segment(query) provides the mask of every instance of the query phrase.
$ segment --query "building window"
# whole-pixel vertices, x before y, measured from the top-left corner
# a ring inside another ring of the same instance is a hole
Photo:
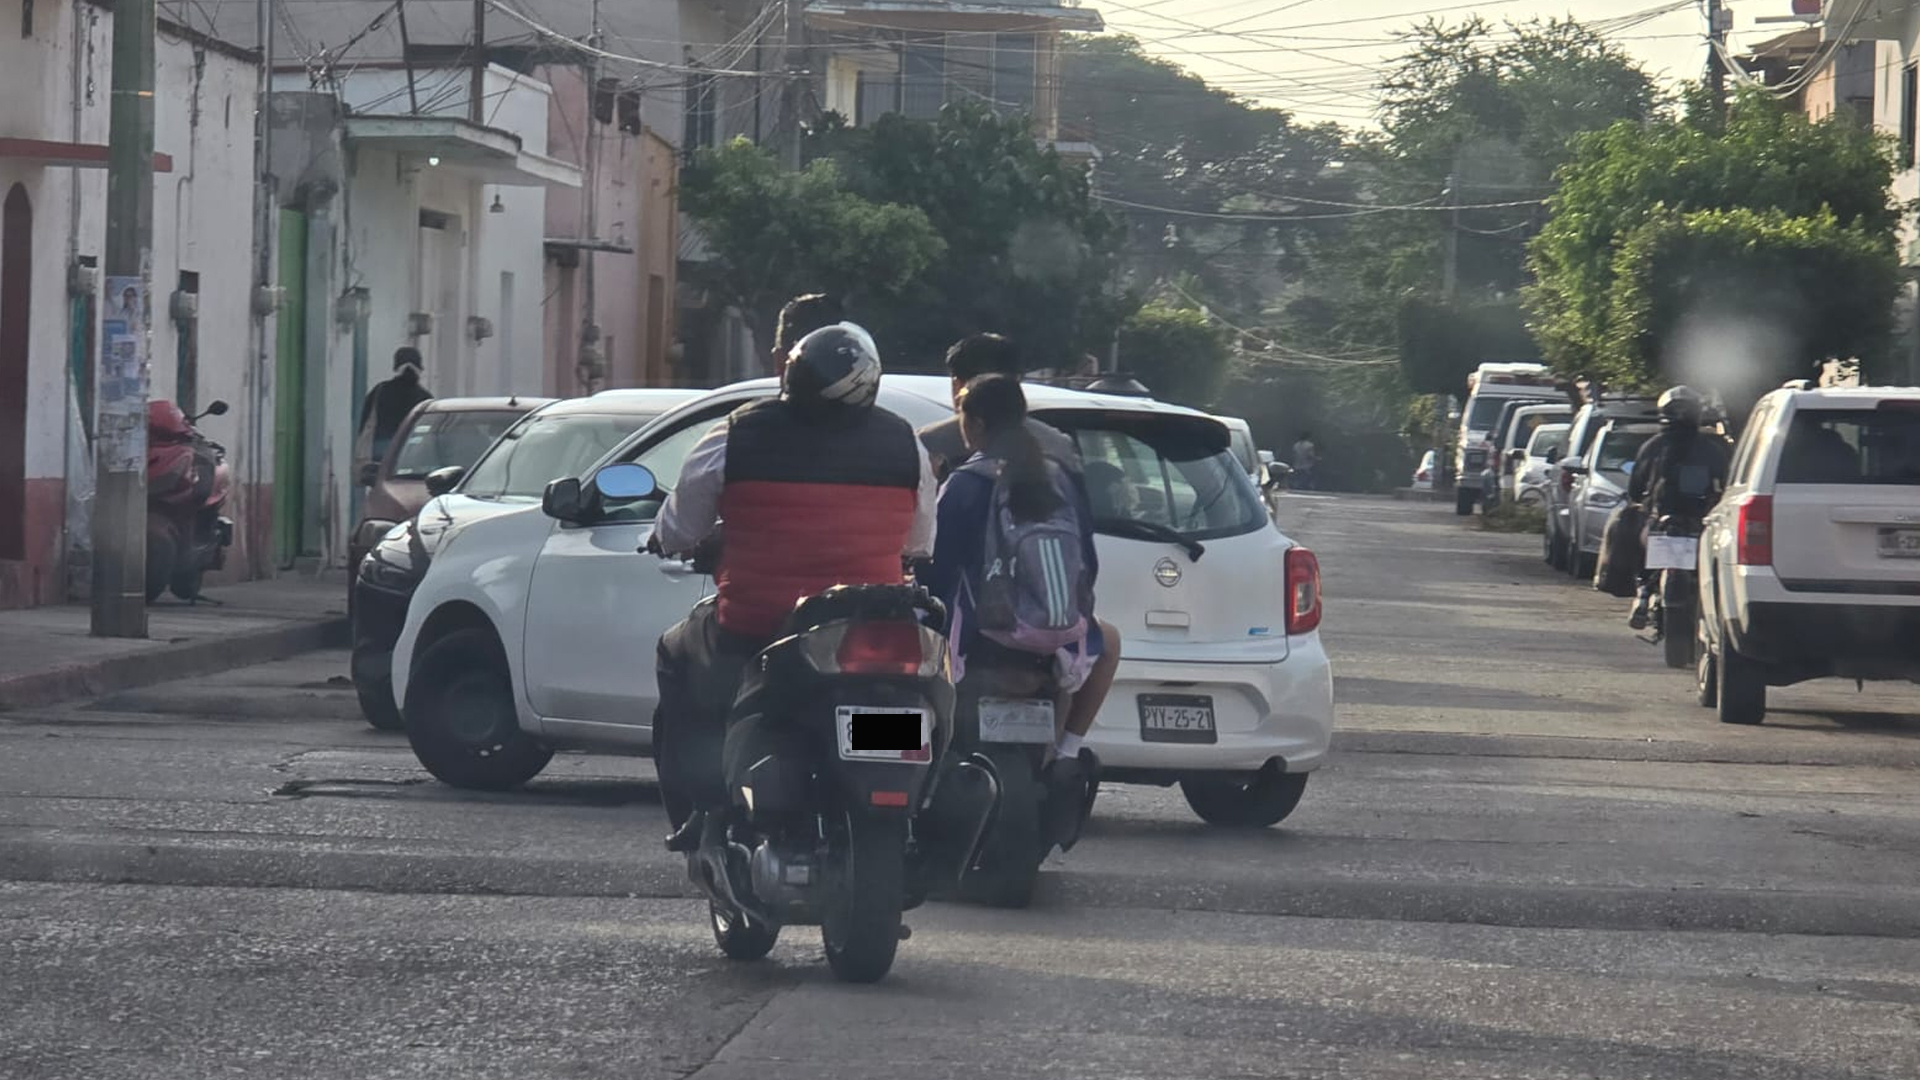
[[[944,48],[939,44],[908,44],[903,47],[901,66],[901,112],[912,119],[936,119],[945,98]]]
[[[695,76],[688,79],[683,90],[684,108],[683,150],[689,152],[716,144],[718,81],[712,76]]]
[[[1000,107],[1025,112],[1032,112],[1036,97],[1036,40],[1033,35],[1017,34],[999,34],[996,39],[994,51],[994,83],[992,95]]]
[[[856,108],[854,122],[857,126],[870,125],[883,115],[899,111],[900,79],[871,71],[860,71],[856,81]]]
[[[1917,128],[1920,118],[1916,116],[1916,106],[1920,104],[1920,65],[1909,65],[1903,69],[1901,91],[1901,135],[1900,160],[1905,168],[1913,168],[1915,164],[1916,136],[1920,134]]]
[[[619,93],[620,79],[611,77],[603,77],[596,82],[593,100],[592,111],[594,119],[603,124],[613,124],[615,113],[615,102]]]

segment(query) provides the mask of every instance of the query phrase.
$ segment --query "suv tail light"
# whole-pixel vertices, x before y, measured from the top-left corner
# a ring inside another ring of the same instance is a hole
[[[1321,571],[1316,557],[1308,548],[1296,546],[1285,552],[1284,575],[1286,595],[1285,628],[1289,636],[1314,632],[1322,621]]]
[[[924,660],[921,626],[912,622],[887,621],[883,622],[855,622],[848,626],[836,649],[835,657],[839,671],[845,674],[915,675],[920,673]]]
[[[1773,497],[1769,495],[1750,495],[1739,504],[1736,525],[1736,558],[1738,564],[1750,566],[1771,566],[1773,561]]]

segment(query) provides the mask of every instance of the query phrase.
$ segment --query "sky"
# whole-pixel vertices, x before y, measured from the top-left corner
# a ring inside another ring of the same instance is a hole
[[[1374,99],[1370,86],[1381,65],[1402,50],[1392,36],[1429,16],[1453,22],[1477,13],[1491,22],[1570,16],[1599,27],[1666,82],[1699,78],[1704,70],[1706,19],[1702,5],[1688,0],[1429,0],[1082,0],[1102,13],[1110,30],[1132,34],[1145,42],[1150,52],[1206,78],[1210,83],[1291,111],[1304,121],[1333,121],[1350,125],[1370,125]],[[1797,25],[1757,25],[1755,18],[1788,15],[1791,0],[1728,0],[1735,17],[1729,45],[1736,55]]]

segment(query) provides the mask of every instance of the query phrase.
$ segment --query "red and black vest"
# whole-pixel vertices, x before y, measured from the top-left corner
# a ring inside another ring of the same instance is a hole
[[[717,579],[719,624],[733,633],[762,639],[775,633],[800,600],[836,585],[889,583],[903,580],[901,557],[914,520],[920,474],[917,437],[905,421],[878,406],[846,416],[810,417],[783,400],[771,399],[741,407],[729,418],[724,485],[719,508],[727,536]]]

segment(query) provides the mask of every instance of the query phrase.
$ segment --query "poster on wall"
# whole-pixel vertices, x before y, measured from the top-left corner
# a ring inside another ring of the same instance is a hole
[[[99,435],[98,445],[106,456],[100,464],[110,471],[138,471],[145,468],[146,399],[149,370],[141,347],[148,330],[147,288],[143,276],[110,276],[106,280],[105,311],[100,339],[101,355],[97,390]]]

